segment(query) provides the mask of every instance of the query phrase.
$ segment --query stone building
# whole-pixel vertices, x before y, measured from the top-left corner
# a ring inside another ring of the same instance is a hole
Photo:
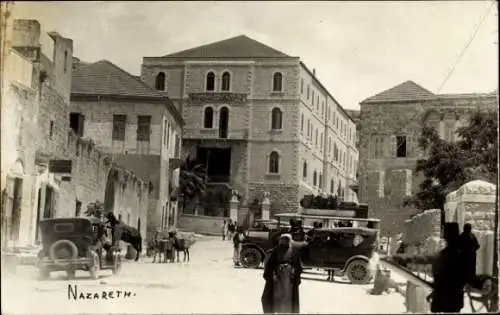
[[[6,69],[11,69],[10,76],[2,78],[2,87],[6,86],[7,98],[2,97],[2,139],[8,139],[8,149],[2,145],[2,222],[8,229],[7,234],[12,246],[32,245],[40,240],[39,229],[39,221],[44,218],[82,216],[87,205],[98,200],[113,200],[108,206],[108,210],[116,213],[119,206],[127,205],[134,210],[133,217],[141,217],[146,221],[149,192],[149,183],[140,179],[129,171],[117,166],[112,159],[94,146],[92,141],[78,136],[70,129],[69,108],[71,77],[72,40],[63,37],[55,32],[43,33],[37,20],[12,20],[7,26],[10,36],[8,44],[9,58],[6,62]],[[4,155],[7,173],[4,181]]]
[[[80,136],[93,139],[98,147],[113,156],[113,160],[120,166],[130,169],[139,176],[151,182],[154,188],[149,198],[148,213],[148,232],[153,232],[158,228],[165,228],[176,223],[177,204],[175,192],[178,185],[179,162],[183,121],[181,116],[167,96],[151,88],[136,77],[128,73],[112,63],[105,60],[93,63],[85,63],[75,59],[73,65],[71,97],[70,127]],[[126,223],[136,225],[137,221],[130,222],[129,218],[134,209],[118,209]]]
[[[330,193],[339,194],[347,200],[356,200],[356,195],[349,187],[354,184],[358,154],[355,144],[355,125],[347,113],[315,76],[315,70],[308,69],[299,57],[292,57],[243,35],[160,57],[144,57],[141,75],[142,80],[170,98],[181,112],[186,124],[183,134],[183,154],[195,157],[199,163],[207,167],[207,195],[217,197],[218,193],[229,201],[231,194],[219,193],[233,189],[242,197],[242,205],[262,200],[263,192],[268,191],[271,195],[272,211],[298,211],[300,198],[306,194]],[[203,211],[205,215],[228,216],[228,207],[214,211]]]
[[[482,94],[434,94],[412,81],[408,81],[380,93],[361,102],[360,141],[360,158],[358,179],[360,187],[358,194],[362,202],[368,203],[373,215],[381,219],[382,229],[384,233],[392,234],[401,232],[404,225],[404,220],[415,213],[415,209],[408,207],[403,207],[403,200],[417,191],[422,180],[421,176],[415,176],[414,171],[418,159],[423,157],[423,153],[418,146],[418,142],[423,124],[428,124],[433,126],[438,130],[441,137],[448,141],[455,141],[457,137],[456,130],[467,123],[470,113],[478,108],[487,108],[494,109],[498,106],[496,93]]]

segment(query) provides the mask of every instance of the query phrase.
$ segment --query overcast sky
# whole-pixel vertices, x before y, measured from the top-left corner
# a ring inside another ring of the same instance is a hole
[[[475,27],[491,5],[491,1],[367,2],[173,2],[90,2],[19,2],[14,5],[13,17],[39,20],[44,31],[55,31],[74,40],[74,55],[85,61],[109,60],[133,74],[139,74],[142,57],[163,55],[243,34],[292,56],[299,56],[310,69],[315,68],[318,77],[326,87],[346,109],[359,109],[359,101],[407,80],[412,80],[436,94],[448,72],[471,37]],[[497,6],[494,4],[470,46],[440,93],[456,93],[491,92],[498,87],[498,33]]]

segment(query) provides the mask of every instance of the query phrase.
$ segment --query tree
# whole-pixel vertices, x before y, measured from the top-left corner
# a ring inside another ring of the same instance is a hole
[[[206,170],[204,166],[200,164],[194,159],[193,159],[188,156],[180,168],[179,184],[180,190],[183,196],[183,205],[184,207],[190,202],[197,198],[201,197],[205,190],[205,180]]]
[[[498,144],[497,139],[498,113],[494,111],[483,111],[475,111],[470,118],[467,126],[458,129],[459,140],[453,143],[440,139],[436,130],[429,126],[424,126],[419,141],[419,146],[426,153],[427,157],[417,161],[415,171],[424,175],[424,179],[419,187],[419,191],[404,202],[405,206],[411,205],[420,210],[435,209],[441,209],[444,216],[444,206],[446,199],[446,195],[471,180],[482,179],[496,184]]]

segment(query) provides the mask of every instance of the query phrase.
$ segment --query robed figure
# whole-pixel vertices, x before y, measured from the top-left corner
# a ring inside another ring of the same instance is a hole
[[[467,223],[463,227],[463,231],[460,237],[460,246],[464,256],[464,262],[466,266],[466,273],[468,282],[474,286],[478,286],[476,279],[476,253],[480,247],[479,243],[476,237],[472,232],[472,228],[471,224]]]
[[[457,223],[446,223],[444,227],[444,238],[446,242],[446,247],[439,252],[432,265],[432,271],[434,280],[433,287],[433,291],[430,296],[431,302],[431,312],[435,313],[440,312],[453,313],[460,312],[464,305],[464,288],[467,281],[466,266],[464,262],[464,256],[460,249],[459,229]]]
[[[299,313],[299,293],[300,277],[302,272],[302,268],[298,254],[292,247],[292,237],[288,234],[283,234],[280,238],[277,246],[271,250],[266,260],[264,268],[264,273],[265,285],[262,300],[263,309],[264,313]]]

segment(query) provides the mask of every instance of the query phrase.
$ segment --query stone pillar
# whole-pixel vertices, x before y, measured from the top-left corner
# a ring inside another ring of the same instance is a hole
[[[270,209],[271,201],[270,203],[269,196],[270,196],[269,192],[264,192],[264,197],[262,201],[262,219],[265,220],[269,220],[270,218]]]
[[[233,190],[232,195],[232,197],[230,201],[230,217],[233,222],[238,222],[238,212],[239,200],[237,191]]]
[[[462,231],[464,223],[471,223],[473,232],[476,236],[480,245],[480,248],[477,253],[476,268],[477,274],[481,274],[492,275],[492,271],[494,235],[494,227],[496,188],[494,184],[479,180],[475,180],[465,184],[457,190],[457,221]]]
[[[445,214],[445,222],[457,222],[457,191],[454,191],[449,193],[446,197],[446,202],[444,206]]]

